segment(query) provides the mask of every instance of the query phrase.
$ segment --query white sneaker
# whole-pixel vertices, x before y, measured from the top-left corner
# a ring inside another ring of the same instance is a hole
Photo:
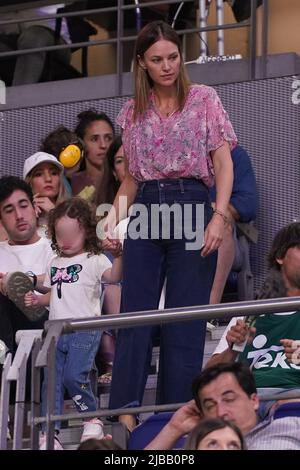
[[[97,418],[95,418],[91,420],[83,423],[83,432],[81,438],[81,442],[83,442],[87,440],[92,438],[96,439],[100,439],[104,438],[103,425],[102,421]]]
[[[39,441],[39,450],[46,450],[46,436],[43,432],[40,436]],[[64,450],[64,449],[59,440],[57,436],[55,436],[54,439],[54,450]]]

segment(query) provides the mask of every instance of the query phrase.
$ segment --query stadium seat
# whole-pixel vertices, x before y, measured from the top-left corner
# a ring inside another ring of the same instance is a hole
[[[151,442],[154,438],[168,422],[172,416],[174,412],[162,412],[151,416],[145,421],[141,424],[136,427],[132,432],[129,438],[127,448],[129,450],[141,450],[145,448],[149,442]],[[181,438],[175,443],[174,449],[181,449],[184,444],[185,438]]]
[[[281,405],[275,410],[274,414],[273,419],[277,419],[286,417],[291,416],[299,416],[300,418],[300,402],[289,402]]]

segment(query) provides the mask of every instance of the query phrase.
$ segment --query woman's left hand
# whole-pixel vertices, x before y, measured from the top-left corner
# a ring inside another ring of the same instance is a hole
[[[223,239],[223,235],[225,227],[224,221],[222,217],[218,216],[213,216],[211,220],[207,226],[204,235],[204,245],[201,251],[201,257],[205,257],[209,255],[214,251],[218,249]]]
[[[102,249],[105,251],[109,251],[114,257],[118,257],[122,255],[123,249],[122,242],[121,244],[120,240],[107,238],[102,241]]]

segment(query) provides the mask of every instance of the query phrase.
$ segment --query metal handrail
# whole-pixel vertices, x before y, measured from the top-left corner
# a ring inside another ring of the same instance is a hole
[[[219,319],[230,318],[238,316],[257,316],[264,314],[279,313],[283,311],[291,311],[300,310],[300,297],[290,297],[286,298],[269,299],[228,303],[212,305],[189,307],[184,307],[161,310],[142,311],[138,312],[109,315],[87,319],[61,320],[51,320],[46,322],[44,328],[47,335],[37,359],[37,367],[47,366],[48,353],[52,338],[58,339],[61,334],[69,334],[77,331],[103,329],[117,329],[121,327],[126,328],[149,325],[162,324],[180,321]]]
[[[262,314],[267,314],[285,312],[290,312],[300,310],[300,296],[283,298],[256,300],[200,306],[175,308],[160,310],[143,311],[131,313],[127,313],[112,315],[88,319],[64,320],[62,330],[63,334],[71,333],[75,331],[79,331],[91,329],[108,329],[127,328],[145,325],[162,324],[172,322],[204,319],[203,320],[230,318],[240,316],[258,316]],[[52,321],[47,321],[45,326],[46,333],[52,325],[58,322],[54,320]]]
[[[122,414],[131,414],[136,415],[144,413],[174,411],[182,407],[185,403],[169,403],[171,404],[153,405],[147,405],[136,407],[124,408],[120,408],[112,410],[106,410],[102,409],[92,412],[87,412],[81,413],[77,412],[60,415],[50,415],[50,421],[54,422],[57,421],[67,421],[79,419],[90,419],[96,417],[102,418],[109,417],[118,416]],[[300,397],[300,392],[287,392],[281,393],[277,393],[260,396],[259,397],[260,402],[269,401],[292,400],[298,400]],[[35,426],[41,424],[47,421],[47,417],[39,417],[34,419]]]
[[[98,45],[111,44],[117,43],[117,63],[118,91],[121,96],[122,92],[122,67],[123,57],[121,44],[128,41],[134,41],[137,36],[123,36],[124,24],[123,11],[162,5],[178,3],[178,0],[163,0],[127,5],[123,5],[123,0],[118,0],[118,5],[113,7],[91,9],[74,12],[67,12],[54,15],[45,15],[42,19],[43,20],[82,16],[89,16],[98,13],[102,13],[117,12],[117,38],[80,42],[68,44],[62,44],[38,48],[27,49],[5,52],[0,52],[0,59],[5,58],[41,52],[49,52],[62,49],[77,49],[83,47],[89,47]],[[256,39],[256,12],[257,0],[251,0],[252,15],[250,21],[239,23],[190,28],[177,31],[179,35],[187,34],[250,27],[250,46],[249,69],[249,79],[255,79]],[[0,26],[18,23],[41,21],[41,18],[34,18],[28,18],[20,20],[12,20],[0,21]],[[267,6],[268,0],[262,2],[267,5],[264,11],[264,16],[262,36],[262,40],[266,41],[267,21]],[[266,46],[263,42],[262,70],[265,74],[266,68]],[[190,0],[182,0],[186,3]]]
[[[130,36],[124,36],[120,38],[110,38],[101,40],[97,40],[81,42],[67,44],[62,44],[51,46],[47,46],[36,48],[25,49],[13,51],[1,52],[0,57],[11,57],[20,55],[24,55],[32,53],[41,52],[46,52],[64,49],[77,49],[83,47],[116,43],[119,41],[123,42],[127,42],[134,41],[137,37],[135,34]],[[191,28],[177,31],[177,34],[181,35],[186,34],[205,31],[213,31],[223,29],[235,29],[248,27],[250,24],[250,22],[246,22],[240,25],[233,23],[227,25],[217,26],[208,26],[204,28]]]
[[[6,358],[2,380],[0,403],[0,449],[6,449],[7,443],[6,441],[7,437],[8,411],[9,406],[10,384],[16,382],[15,399],[14,428],[13,441],[13,450],[22,449],[22,438],[24,422],[25,400],[26,378],[26,372],[28,359],[37,340],[41,338],[43,330],[27,330],[16,332],[16,342],[18,346],[13,362],[11,359],[11,354],[9,353]]]
[[[263,4],[263,8],[262,27],[262,53],[261,58],[262,56],[262,63],[261,76],[263,79],[266,75],[267,70],[266,69],[267,60],[268,42],[268,27],[269,5],[269,0],[265,0]]]
[[[1,381],[0,406],[0,449],[4,451],[7,447],[7,434],[9,414],[9,406],[10,386],[10,382],[7,378],[8,373],[11,366],[12,360],[12,354],[8,353],[6,357],[3,365]]]
[[[96,13],[107,13],[122,10],[132,10],[138,7],[143,8],[151,6],[156,6],[162,4],[171,4],[178,3],[178,0],[161,0],[155,2],[151,1],[146,3],[140,4],[125,5],[110,7],[82,10],[74,12],[68,12],[57,14],[46,15],[42,17],[36,17],[21,19],[15,19],[0,21],[0,26],[5,25],[20,23],[32,22],[39,21],[45,21],[49,19],[53,19],[66,17],[87,16],[92,15]],[[190,0],[181,0],[185,3],[190,2]]]
[[[137,415],[142,413],[157,412],[161,412],[170,411],[178,409],[186,403],[170,403],[172,404],[154,405],[146,405],[132,408],[120,408],[112,410],[107,410],[101,409],[91,412],[76,412],[65,414],[60,415],[50,414],[50,422],[61,421],[77,420],[78,418],[87,420],[95,417],[106,418],[104,417],[118,416],[122,414],[132,414]],[[38,417],[34,419],[34,424],[37,425],[47,422],[47,417]]]
[[[249,49],[250,47],[249,56],[250,60],[249,61],[249,78],[250,80],[254,78],[256,74],[256,30],[257,32],[256,23],[256,14],[257,0],[251,0],[251,15],[250,24],[251,22],[250,31],[250,36]]]
[[[47,388],[47,413],[45,417],[33,415],[31,420],[32,436],[40,423],[46,423],[47,448],[53,448],[54,442],[54,424],[56,420],[71,420],[79,418],[86,419],[96,416],[102,417],[129,413],[136,413],[148,411],[164,411],[178,408],[181,404],[169,404],[161,406],[141,407],[127,409],[101,410],[94,412],[73,413],[67,415],[53,415],[54,406],[55,360],[55,347],[60,335],[88,329],[102,329],[106,328],[115,329],[121,327],[134,327],[143,325],[162,324],[177,321],[186,321],[198,319],[225,318],[243,315],[258,316],[262,314],[267,314],[296,311],[300,309],[300,296],[294,297],[238,302],[234,303],[167,309],[163,311],[157,310],[124,314],[112,315],[101,318],[96,318],[80,320],[69,320],[49,321],[45,323],[46,338],[36,358],[33,376],[34,375],[38,381],[41,367],[47,366],[49,376]],[[262,397],[262,400],[277,397],[276,393],[267,397]],[[283,399],[286,395],[280,394],[278,398]],[[289,392],[288,398],[294,398]],[[294,397],[299,396],[298,391]]]

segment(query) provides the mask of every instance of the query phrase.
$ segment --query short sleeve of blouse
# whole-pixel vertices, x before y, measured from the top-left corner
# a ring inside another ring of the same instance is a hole
[[[123,106],[120,111],[116,119],[116,122],[123,130],[131,124],[132,124],[133,120],[134,103],[134,99],[129,99]]]
[[[227,113],[224,109],[221,101],[218,95],[214,89],[209,87],[209,92],[207,98],[207,148],[208,152],[214,151],[222,145],[226,141],[229,143],[231,151],[236,145],[237,143],[237,138],[233,129],[232,125],[230,121]]]

